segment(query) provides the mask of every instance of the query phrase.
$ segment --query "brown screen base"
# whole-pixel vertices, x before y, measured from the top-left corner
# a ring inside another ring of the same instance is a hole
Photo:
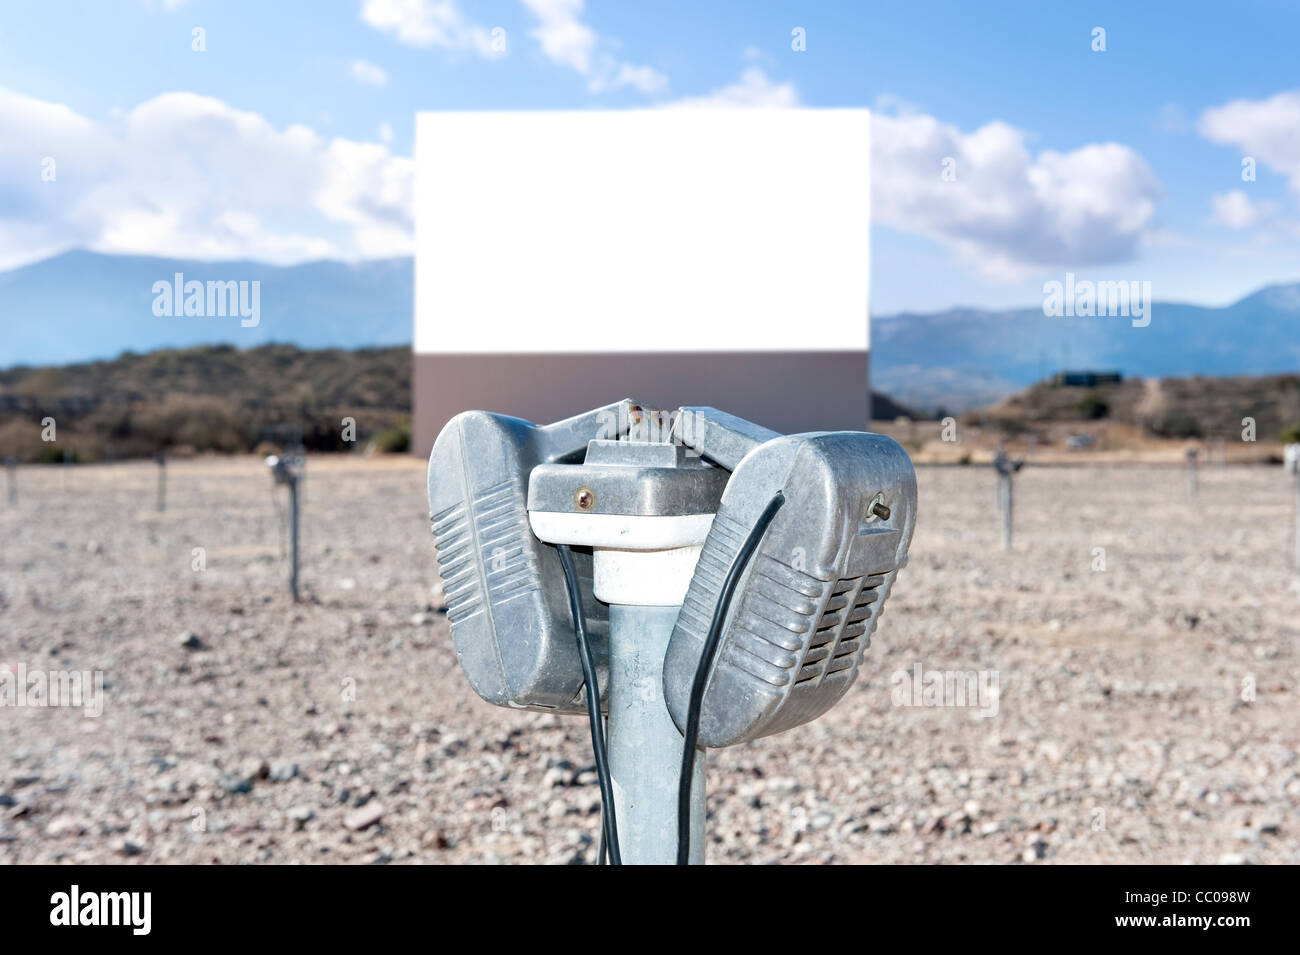
[[[550,423],[623,398],[632,398],[654,407],[713,406],[782,433],[822,430],[864,430],[869,420],[868,352],[827,352],[503,354],[414,355],[414,420],[411,452],[427,457],[443,424],[462,410],[483,410],[513,415],[539,423]]]

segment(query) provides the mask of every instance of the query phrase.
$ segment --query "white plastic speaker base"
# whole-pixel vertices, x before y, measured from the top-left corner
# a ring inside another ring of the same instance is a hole
[[[594,547],[594,594],[602,602],[632,606],[680,606],[684,599],[713,519],[713,514],[666,516],[636,516],[530,511],[529,518],[534,534],[541,540],[551,543]]]

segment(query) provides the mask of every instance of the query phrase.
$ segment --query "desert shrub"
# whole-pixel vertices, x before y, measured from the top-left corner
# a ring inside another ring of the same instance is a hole
[[[1090,392],[1077,402],[1076,409],[1085,420],[1098,420],[1108,417],[1110,410],[1109,404],[1097,392]]]
[[[1171,412],[1152,421],[1149,427],[1153,434],[1161,437],[1182,439],[1203,438],[1204,434],[1200,424],[1195,417],[1185,412]]]
[[[154,447],[160,449],[178,445],[187,445],[197,449],[229,453],[244,451],[248,444],[244,422],[234,407],[219,398],[202,395],[170,394],[157,403],[145,403],[135,415],[133,430],[142,436]]]
[[[377,450],[383,453],[405,453],[409,451],[411,439],[411,429],[409,424],[399,424],[384,430],[375,436],[372,443]]]
[[[38,461],[45,464],[82,463],[89,463],[94,457],[86,451],[56,442],[44,442],[38,457]]]
[[[1281,442],[1285,444],[1296,443],[1300,443],[1300,422],[1296,422],[1284,429],[1280,437]]]
[[[28,418],[15,418],[0,424],[0,458],[13,457],[20,461],[30,461],[38,459],[46,444],[40,440],[41,429],[38,423]]]

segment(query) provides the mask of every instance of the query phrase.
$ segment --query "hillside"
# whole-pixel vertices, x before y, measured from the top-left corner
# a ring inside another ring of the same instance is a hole
[[[1300,375],[1134,379],[1091,387],[1059,386],[1049,381],[1038,383],[988,407],[956,416],[956,423],[906,417],[873,421],[873,428],[902,442],[916,463],[987,464],[999,448],[1038,464],[1140,464],[1184,465],[1186,452],[1195,450],[1205,464],[1277,464],[1283,459],[1282,441],[1300,441]],[[1243,424],[1244,418],[1255,419],[1254,441]]]
[[[1179,439],[1219,438],[1241,440],[1243,418],[1254,418],[1258,442],[1276,442],[1286,430],[1300,425],[1300,374],[1249,377],[1136,379],[1088,388],[1059,386],[1043,381],[984,410],[967,416],[969,421],[997,429],[1019,431],[1050,422],[1112,422],[1127,425],[1155,437]]]
[[[244,350],[218,345],[120,356],[115,360],[42,368],[19,367],[0,371],[0,456],[15,456],[22,460],[62,461],[65,451],[77,460],[100,460],[147,455],[163,449],[172,453],[252,451],[262,444],[302,444],[312,450],[352,450],[376,439],[384,447],[402,451],[409,428],[411,367],[410,348],[304,350],[290,345],[270,345]],[[55,418],[56,442],[41,441],[41,419]],[[356,419],[356,443],[343,440],[343,417]]]

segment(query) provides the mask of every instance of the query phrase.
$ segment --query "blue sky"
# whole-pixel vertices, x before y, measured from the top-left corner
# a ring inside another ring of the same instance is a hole
[[[0,269],[76,245],[111,251],[290,261],[403,254],[410,249],[409,197],[414,113],[423,109],[632,108],[675,104],[869,106],[875,110],[873,312],[1037,303],[1043,282],[1069,270],[1084,278],[1150,280],[1156,298],[1221,304],[1271,282],[1300,281],[1300,8],[1295,4],[1124,3],[835,3],[368,0],[258,3],[150,0],[72,4],[53,1],[0,7]],[[1255,158],[1256,179],[1242,181],[1244,157]],[[1096,27],[1105,28],[1105,52],[1093,50]],[[804,30],[806,50],[791,48],[794,29]],[[952,159],[955,180],[941,179],[943,160]]]

